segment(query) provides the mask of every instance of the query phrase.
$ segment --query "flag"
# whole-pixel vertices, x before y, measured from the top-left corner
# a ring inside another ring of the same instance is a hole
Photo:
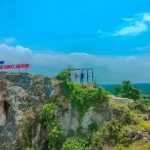
[[[0,61],[0,65],[3,65],[4,63],[4,61]]]

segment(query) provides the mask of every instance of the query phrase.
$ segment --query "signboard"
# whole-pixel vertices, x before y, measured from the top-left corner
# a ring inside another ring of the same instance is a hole
[[[19,64],[13,65],[15,64],[11,65],[1,65],[0,63],[0,69],[18,69],[25,68],[29,68],[30,65],[28,64]]]
[[[0,65],[3,65],[4,63],[4,61],[0,61]]]

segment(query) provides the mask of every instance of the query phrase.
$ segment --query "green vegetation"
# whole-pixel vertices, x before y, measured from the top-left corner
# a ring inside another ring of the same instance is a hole
[[[121,125],[118,121],[114,120],[111,120],[111,121],[105,124],[102,129],[101,129],[96,132],[95,131],[91,137],[77,137],[79,136],[68,138],[67,140],[63,146],[62,150],[73,150],[71,149],[80,150],[103,150],[103,145],[114,144],[119,141],[120,137],[119,135],[121,130]]]
[[[55,78],[59,80],[63,80],[63,81],[67,80],[68,74],[69,72],[65,70],[66,71],[63,71],[56,76]]]
[[[102,143],[105,144],[110,145],[108,144],[112,145],[111,144],[113,145],[120,141],[120,137],[121,127],[122,127],[120,122],[118,120],[112,119],[103,126],[102,130],[99,131],[101,134]]]
[[[99,127],[97,123],[94,121],[90,123],[88,127],[88,128],[91,132],[95,132],[98,131]]]
[[[114,88],[114,94],[118,96],[121,94],[121,86],[119,85],[115,85]]]
[[[64,69],[57,75],[56,76],[55,78],[59,80],[66,81],[67,81],[68,77],[69,77],[69,73],[73,68],[70,66],[68,66]]]
[[[22,119],[20,120],[19,129],[20,127],[20,131],[22,134],[22,138],[20,142],[20,139],[17,139],[17,141],[18,145],[24,149],[27,147],[31,147],[32,145],[31,140],[30,140],[32,137],[32,127],[33,121],[35,118],[35,114],[34,114],[32,109],[30,107],[30,109],[22,113]]]
[[[131,124],[133,116],[134,116],[132,112],[134,112],[130,110],[128,106],[129,105],[131,108],[132,106],[132,104],[128,103],[129,104],[127,105],[123,103],[116,102],[113,100],[109,100],[110,108],[111,106],[113,110],[113,114],[114,116],[112,117],[120,121],[118,122],[121,122],[123,126],[124,125]]]
[[[92,87],[89,88],[89,87],[84,86],[84,88],[81,84],[77,83],[69,82],[64,82],[62,86],[62,91],[65,95],[71,102],[75,109],[79,110],[82,113],[86,112],[92,105],[102,104],[104,102],[108,102],[108,96],[107,98],[108,93],[101,87],[96,88]]]
[[[25,150],[35,150],[35,149],[27,147]]]
[[[62,94],[66,96],[66,98],[70,100],[72,104],[75,109],[79,110],[79,112],[83,113],[87,111],[92,105],[96,105],[101,104],[104,102],[108,102],[108,92],[106,91],[101,87],[95,88],[93,83],[87,83],[83,85],[79,83],[67,82],[67,77],[69,69],[66,69],[60,73],[56,76],[56,79],[62,80],[64,82],[61,85]]]
[[[87,138],[83,137],[75,136],[77,137],[74,137],[68,138],[64,145],[63,144],[62,150],[86,150],[87,144],[88,146],[88,142]]]
[[[70,138],[69,137],[63,146],[63,150],[70,150],[74,149],[85,150],[103,150],[109,148],[107,149],[116,150],[134,150],[138,147],[139,149],[148,150],[149,146],[150,146],[150,142],[143,142],[143,140],[138,139],[134,134],[135,133],[140,131],[142,135],[148,132],[150,128],[150,121],[146,121],[141,117],[143,114],[140,110],[134,109],[134,102],[130,102],[127,104],[116,102],[112,100],[110,100],[110,106],[112,110],[113,115],[111,120],[107,122],[99,129],[98,125],[94,122],[92,122],[89,126],[89,130],[92,130],[92,134],[91,136],[87,136],[87,138],[78,137],[78,136]],[[126,132],[129,128],[132,135],[133,134],[133,137],[131,136],[126,135]]]
[[[150,148],[150,142],[145,142],[141,140],[137,140],[137,141],[130,145],[128,146],[130,147],[126,147],[120,144],[119,144],[112,149],[113,150],[149,150]]]
[[[130,84],[133,86],[138,88],[138,90],[139,88],[141,92],[146,94],[150,94],[150,83],[141,83],[137,84]],[[108,91],[112,93],[114,92],[114,84],[105,84],[101,86],[103,87]],[[121,84],[118,85],[121,86]]]
[[[120,96],[126,98],[132,99],[135,100],[139,100],[140,98],[140,90],[139,89],[135,87],[130,84],[130,81],[124,81],[123,80],[122,85],[115,85],[114,88],[114,93],[116,96]]]
[[[144,131],[148,131],[146,130],[150,129],[150,121],[144,121],[142,118],[138,117],[133,118],[136,119],[136,124],[131,124],[123,127],[124,131],[125,130],[129,128],[135,130]]]
[[[54,150],[55,150],[57,140],[60,136],[62,134],[62,130],[60,128],[60,123],[54,119],[55,111],[56,109],[56,105],[53,103],[49,104],[46,104],[41,107],[40,116],[40,118],[44,120],[44,124],[46,127],[48,131],[49,139],[49,149]]]
[[[106,101],[108,101],[107,94],[105,90],[100,87],[98,88],[87,88],[83,89],[81,85],[82,84],[77,84],[73,83],[72,86],[72,90],[70,94],[70,97],[72,104],[74,107],[76,109],[83,113],[87,111],[90,107],[91,106],[95,103],[101,104]]]
[[[146,95],[146,93],[142,93],[140,97],[140,101],[139,101],[142,105],[146,106],[150,106],[150,94],[147,93]]]
[[[117,150],[130,150],[128,149],[134,150],[134,147],[139,147],[144,150],[150,146],[149,142],[143,143],[143,139],[136,139],[134,134],[139,130],[142,134],[147,133],[150,128],[150,120],[146,121],[141,117],[143,113],[142,109],[137,108],[134,106],[139,104],[143,106],[143,103],[148,104],[144,101],[141,101],[140,96],[140,90],[132,85],[131,86],[130,81],[123,81],[121,85],[115,85],[114,90],[114,94],[117,96],[132,99],[134,100],[134,102],[122,103],[116,102],[112,100],[109,101],[109,109],[111,109],[111,114],[113,119],[112,119],[104,124],[99,129],[99,125],[94,121],[88,125],[88,129],[90,132],[90,134],[86,135],[86,137],[79,136],[77,133],[76,136],[68,138],[67,139],[62,148],[62,150],[102,150],[106,149]],[[67,80],[69,70],[66,69],[56,76],[56,79],[62,80],[61,84],[61,91],[64,96],[69,100],[74,108],[79,111],[79,113],[83,115],[89,108],[93,106],[94,108],[98,107],[105,102],[108,102],[108,92],[101,87],[94,88],[94,85],[88,83],[82,84],[72,82]],[[81,122],[80,121],[76,132],[80,133],[81,129],[82,129]],[[129,128],[134,137],[129,137],[126,132]],[[144,94],[142,99],[146,99],[144,96]]]

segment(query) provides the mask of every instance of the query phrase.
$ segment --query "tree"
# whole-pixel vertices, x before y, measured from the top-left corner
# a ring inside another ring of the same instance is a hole
[[[135,87],[130,84],[131,82],[128,80],[124,80],[126,81],[122,81],[122,85],[121,86],[117,85],[114,86],[114,91],[115,95],[117,95],[121,94],[121,97],[128,98],[135,100],[138,100],[140,97],[140,90],[139,89]]]
[[[114,88],[114,93],[117,97],[121,92],[121,86],[119,85],[115,85]]]
[[[131,91],[131,87],[130,83],[132,83],[128,80],[126,81],[122,81],[122,85],[121,89],[122,97],[129,97],[129,93],[131,92],[130,89]]]
[[[132,85],[130,89],[131,91],[129,97],[130,98],[134,100],[136,100],[140,99],[140,90],[137,88],[133,86]]]

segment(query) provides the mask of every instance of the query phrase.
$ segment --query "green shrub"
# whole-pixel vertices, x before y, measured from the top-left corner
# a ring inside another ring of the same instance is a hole
[[[67,80],[68,76],[68,73],[70,73],[66,70],[61,72],[57,75],[56,76],[55,78],[59,80],[63,80],[63,81]]]
[[[62,148],[62,150],[86,150],[86,148],[88,145],[88,140],[86,138],[76,137],[70,137],[72,138],[68,138],[66,142],[64,144]]]
[[[121,131],[121,125],[118,120],[113,119],[103,125],[103,127],[96,132],[94,132],[90,140],[90,144],[87,149],[85,150],[88,150],[88,148],[91,150],[103,150],[104,145],[114,145],[118,142],[120,141],[121,133],[120,135]]]
[[[90,146],[91,150],[102,150],[102,144],[103,146],[102,141],[102,131],[100,130],[96,131],[98,132],[94,132],[90,140],[91,144]]]
[[[95,132],[98,131],[99,127],[97,123],[94,121],[90,123],[88,127],[88,128],[91,132]]]
[[[140,99],[139,103],[140,101],[140,105],[141,104],[145,106],[150,106],[150,99]]]
[[[69,82],[63,82],[61,86],[62,92],[65,96],[71,100],[71,102],[75,109],[79,110],[82,113],[86,112],[89,108],[91,106],[95,103],[98,104],[102,104],[104,102],[108,102],[108,95],[107,97],[108,93],[101,87],[95,88],[83,88],[81,84],[77,83]]]
[[[129,110],[126,110],[122,113],[121,118],[121,123],[124,125],[131,124],[132,122],[133,114],[132,116]]]
[[[111,144],[113,145],[120,141],[121,134],[120,136],[122,126],[119,121],[118,121],[114,119],[111,120],[104,125],[101,131],[102,141],[104,143],[111,145]]]
[[[58,121],[54,120],[55,111],[56,109],[56,105],[53,103],[49,104],[46,104],[41,107],[40,116],[40,118],[44,120],[44,124],[46,127],[48,131],[49,139],[49,149],[54,150],[55,150],[56,144],[56,143],[58,139],[62,134],[62,130],[60,128],[60,123]]]
[[[27,147],[25,150],[35,150],[35,149]]]
[[[123,125],[131,124],[132,122],[133,115],[127,106],[128,105],[120,104],[121,105],[117,104],[113,106],[112,105],[113,114],[113,118],[115,118],[117,120]]]
[[[131,150],[128,148],[123,146],[123,145],[118,144],[111,150]]]
[[[122,85],[115,85],[114,88],[114,92],[113,93],[117,96],[119,96],[135,100],[139,100],[140,98],[140,90],[137,88],[131,85],[131,82],[127,80],[128,81],[122,81]]]

